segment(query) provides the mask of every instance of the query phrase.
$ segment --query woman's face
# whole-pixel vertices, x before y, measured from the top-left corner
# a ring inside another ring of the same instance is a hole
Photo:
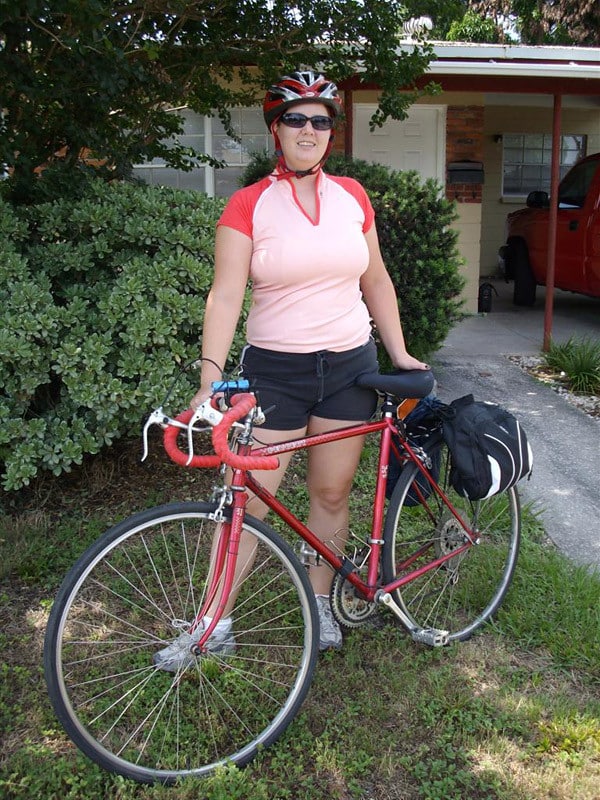
[[[308,169],[320,161],[326,151],[332,131],[328,130],[320,131],[314,129],[311,123],[307,120],[301,128],[290,128],[280,121],[275,125],[287,167],[299,171]],[[316,102],[308,102],[295,105],[289,109],[289,113],[302,114],[309,118],[315,116],[329,116],[328,109],[324,104]]]

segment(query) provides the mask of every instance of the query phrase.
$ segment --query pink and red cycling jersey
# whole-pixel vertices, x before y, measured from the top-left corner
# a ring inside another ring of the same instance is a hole
[[[218,223],[247,235],[253,242],[250,272],[254,300],[247,321],[247,341],[254,346],[284,352],[314,352],[324,350],[343,351],[365,344],[371,333],[370,317],[360,290],[359,282],[369,263],[368,247],[364,235],[374,223],[373,208],[362,186],[352,178],[330,176],[320,171],[316,186],[317,213],[314,221],[307,215],[297,198],[292,181],[271,176],[238,191],[231,197]]]

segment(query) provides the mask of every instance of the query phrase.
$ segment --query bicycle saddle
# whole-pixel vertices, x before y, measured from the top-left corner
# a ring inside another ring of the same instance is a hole
[[[435,379],[431,370],[414,370],[397,370],[393,372],[384,374],[376,373],[364,373],[357,378],[356,384],[363,388],[369,388],[381,392],[390,394],[398,398],[424,398],[433,390]]]

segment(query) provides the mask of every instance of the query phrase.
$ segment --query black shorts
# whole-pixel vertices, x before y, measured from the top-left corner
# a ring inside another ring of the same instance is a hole
[[[291,430],[305,428],[310,416],[343,421],[367,421],[373,414],[377,405],[377,394],[372,390],[359,387],[354,383],[360,374],[378,371],[377,350],[374,340],[370,339],[365,345],[344,352],[324,351],[309,353],[292,353],[273,351],[247,344],[242,356],[242,376],[250,381],[251,388],[258,393],[260,405],[267,414],[265,424],[261,427],[272,430]]]

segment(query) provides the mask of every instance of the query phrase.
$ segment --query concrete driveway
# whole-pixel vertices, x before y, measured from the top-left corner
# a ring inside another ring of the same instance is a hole
[[[588,416],[551,389],[528,375],[505,356],[512,355],[535,355],[540,353],[544,336],[544,289],[538,288],[538,299],[533,309],[512,306],[512,286],[500,281],[493,281],[498,294],[494,294],[492,310],[489,314],[469,316],[453,329],[432,360],[440,398],[446,402],[471,392],[478,399],[491,400],[504,406],[518,417],[527,433],[534,453],[534,468],[532,478],[519,484],[522,501],[540,513],[546,532],[557,547],[576,562],[600,569],[600,420]],[[553,341],[565,341],[572,336],[600,339],[600,298],[589,298],[559,291],[555,295],[552,335]]]

